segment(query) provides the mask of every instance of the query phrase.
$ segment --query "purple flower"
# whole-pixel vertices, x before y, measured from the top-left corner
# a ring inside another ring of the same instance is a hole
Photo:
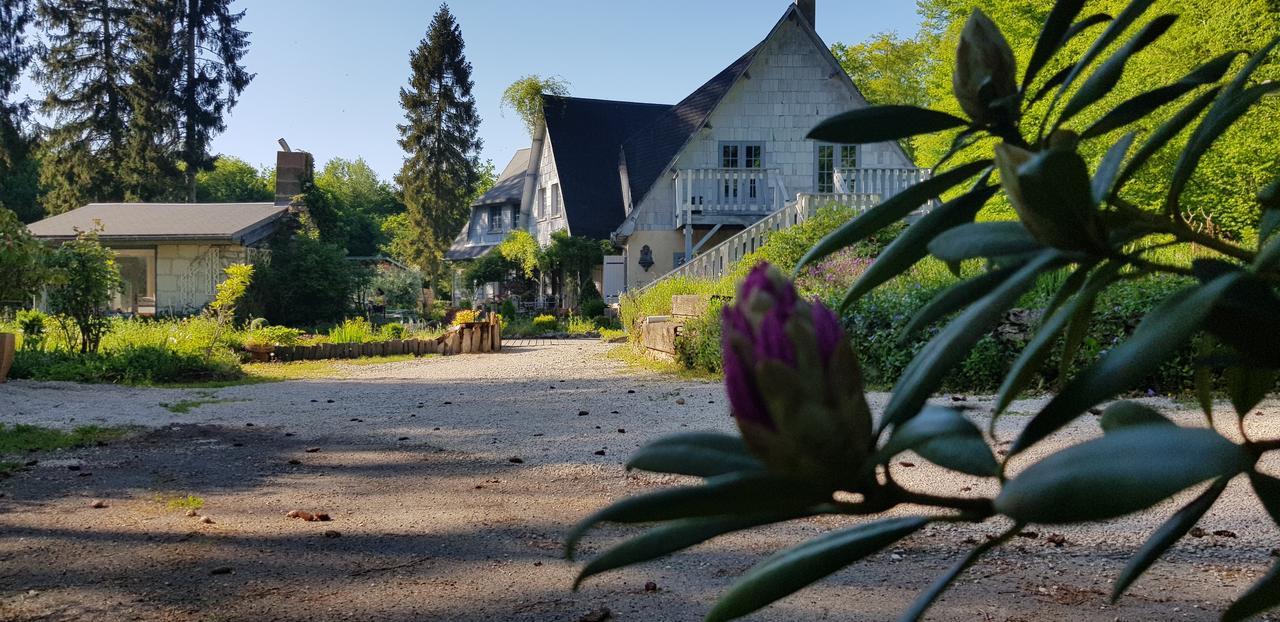
[[[740,286],[736,301],[722,311],[722,344],[726,390],[732,413],[749,447],[772,468],[837,480],[855,473],[871,448],[870,415],[862,392],[861,375],[838,316],[819,302],[802,300],[789,280],[766,263],[754,268]]]

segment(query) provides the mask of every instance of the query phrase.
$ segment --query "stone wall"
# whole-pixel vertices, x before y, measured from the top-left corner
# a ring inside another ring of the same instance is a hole
[[[156,285],[157,313],[165,315],[191,315],[203,309],[213,298],[217,284],[226,277],[222,270],[231,264],[249,261],[245,247],[237,245],[183,244],[163,244],[156,247]]]

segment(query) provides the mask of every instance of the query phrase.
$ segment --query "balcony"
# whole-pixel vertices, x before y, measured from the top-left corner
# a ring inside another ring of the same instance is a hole
[[[747,226],[781,208],[787,199],[786,189],[779,171],[772,169],[684,169],[677,172],[675,179],[675,220],[677,228],[692,225],[728,225]]]

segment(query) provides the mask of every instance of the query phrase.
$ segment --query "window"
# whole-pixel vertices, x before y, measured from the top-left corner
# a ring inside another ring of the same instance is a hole
[[[537,218],[540,220],[546,218],[547,194],[547,189],[544,187],[539,189],[539,193],[537,203]]]
[[[116,251],[116,259],[121,277],[121,290],[115,293],[111,305],[111,310],[119,312],[146,315],[155,315],[156,250],[152,249],[130,249]]]
[[[763,144],[756,142],[743,142],[741,143],[721,143],[720,152],[720,163],[722,169],[763,169]],[[753,177],[745,180],[733,179],[723,179],[721,191],[721,199],[735,201],[744,198],[748,200],[754,200],[760,197],[760,180]]]
[[[490,206],[488,209],[488,229],[490,233],[500,233],[505,229],[503,219],[503,210],[502,206]]]
[[[857,169],[858,149],[857,145],[837,145],[825,143],[819,143],[816,147],[816,189],[818,193],[836,193],[835,174],[836,169],[842,171],[845,185],[844,191],[853,191],[854,180],[853,169]]]
[[[556,217],[560,215],[561,208],[560,197],[560,189],[558,184],[553,184],[550,188],[551,195],[550,199],[551,203],[551,216]]]

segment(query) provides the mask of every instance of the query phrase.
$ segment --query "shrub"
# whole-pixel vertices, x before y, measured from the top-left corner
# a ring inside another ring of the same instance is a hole
[[[29,231],[14,212],[0,205],[0,302],[29,302],[31,297],[46,280],[45,264],[46,249]]]
[[[389,269],[379,269],[367,285],[367,290],[374,292],[381,290],[387,309],[416,310],[422,297],[423,281],[421,273],[411,270]]]
[[[368,320],[362,317],[345,319],[343,323],[330,329],[328,333],[328,342],[333,343],[365,343],[378,341],[379,334],[373,327]]]
[[[44,312],[33,310],[20,310],[16,315],[16,322],[22,337],[22,348],[29,350],[41,350],[46,334],[46,323],[51,320]]]
[[[247,331],[243,339],[243,346],[248,347],[274,347],[296,345],[301,341],[302,331],[297,329],[281,326],[261,326]]]
[[[81,353],[62,351],[22,351],[17,354],[11,374],[15,378],[48,381],[61,381],[142,385],[234,380],[243,376],[238,359],[226,351],[217,351],[211,355],[179,353],[167,348],[151,346],[133,346],[109,352]]]
[[[532,328],[537,332],[544,333],[557,331],[559,324],[558,320],[555,316],[547,314],[540,314],[532,320]]]
[[[79,351],[84,352],[96,352],[108,324],[104,312],[112,297],[120,288],[121,279],[113,251],[99,244],[97,231],[82,232],[73,240],[66,242],[53,252],[49,260],[52,286],[48,289],[48,307],[60,320],[74,323],[79,335]]]
[[[697,370],[713,373],[719,373],[723,370],[721,340],[721,310],[724,304],[718,300],[712,300],[702,315],[686,322],[683,327],[681,338],[676,341],[676,354],[677,362],[686,369]]]
[[[582,335],[596,333],[598,332],[598,326],[592,321],[576,315],[568,317],[565,327],[565,332],[572,335]]]
[[[272,254],[255,265],[255,278],[249,289],[251,305],[255,315],[263,317],[273,324],[293,326],[313,326],[341,320],[351,308],[353,296],[366,276],[365,269],[346,260],[346,251],[340,246],[319,241],[303,235],[284,236],[272,244]]]
[[[501,304],[498,311],[506,318],[515,318],[517,315],[517,311],[515,303],[510,299],[505,299]]]
[[[464,324],[477,322],[480,317],[480,311],[468,309],[461,309],[454,314],[451,324],[456,326]]]

